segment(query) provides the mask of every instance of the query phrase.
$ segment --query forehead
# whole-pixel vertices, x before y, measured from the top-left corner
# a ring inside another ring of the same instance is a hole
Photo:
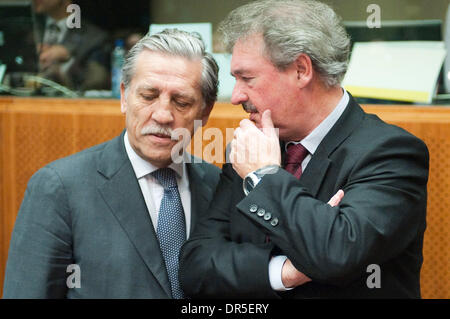
[[[137,57],[134,66],[134,73],[131,82],[131,86],[140,87],[152,87],[158,89],[165,89],[187,91],[194,93],[200,93],[200,88],[202,69],[202,64],[200,59],[191,60],[183,57],[143,50]]]
[[[239,39],[235,44],[233,49],[231,63],[231,73],[234,75],[238,75],[252,70],[264,68],[273,66],[271,62],[264,53],[264,42],[262,36],[258,34],[254,34],[244,38]]]

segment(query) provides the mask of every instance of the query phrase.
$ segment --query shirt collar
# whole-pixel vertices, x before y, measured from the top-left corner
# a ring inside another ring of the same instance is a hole
[[[312,155],[313,155],[323,139],[326,135],[331,129],[340,117],[345,110],[349,101],[349,96],[346,90],[342,88],[343,92],[343,95],[338,103],[334,109],[316,128],[301,141],[290,141],[285,144],[285,149],[287,152],[287,146],[292,143],[297,144],[301,143],[308,151]]]
[[[59,20],[57,21],[51,17],[48,16],[46,20],[46,27],[48,27],[52,24],[56,24],[59,28],[61,33],[67,29],[67,27],[66,23],[67,17]]]
[[[140,157],[134,150],[131,145],[129,141],[127,131],[124,135],[124,140],[126,152],[131,163],[134,171],[136,175],[137,179],[139,179],[155,171],[160,168],[155,166],[149,162]],[[185,162],[183,161],[180,163],[172,163],[168,166],[175,171],[178,177],[183,179],[185,171]]]

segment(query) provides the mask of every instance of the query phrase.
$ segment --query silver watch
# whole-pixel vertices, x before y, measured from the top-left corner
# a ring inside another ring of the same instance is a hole
[[[243,190],[246,196],[247,196],[249,192],[253,190],[261,180],[264,175],[269,174],[273,174],[277,172],[280,166],[276,165],[269,165],[261,168],[255,171],[249,173],[243,180]]]

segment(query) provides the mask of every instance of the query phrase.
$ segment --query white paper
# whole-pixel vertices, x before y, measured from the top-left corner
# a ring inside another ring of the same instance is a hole
[[[355,43],[353,49],[348,69],[342,84],[345,88],[349,88],[350,93],[357,96],[430,103],[435,94],[435,90],[439,75],[446,53],[444,43],[439,41],[387,41],[385,42],[365,42]],[[364,88],[354,94],[350,87]],[[377,96],[372,96],[373,89],[379,89]],[[406,91],[412,92],[409,95]],[[421,95],[420,99],[416,95]]]
[[[219,86],[218,99],[221,101],[229,101],[231,97],[235,82],[234,76],[231,76],[230,66],[231,60],[231,54],[225,53],[214,53],[213,56],[219,66]]]

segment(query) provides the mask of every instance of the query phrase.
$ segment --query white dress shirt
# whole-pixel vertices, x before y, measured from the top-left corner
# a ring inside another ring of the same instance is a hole
[[[287,146],[292,143],[297,144],[301,143],[308,151],[309,153],[302,162],[302,170],[303,172],[323,139],[335,124],[345,110],[349,101],[349,96],[345,89],[342,89],[344,94],[332,112],[308,135],[302,141],[290,141],[284,145],[287,152]],[[287,288],[283,285],[281,277],[282,268],[287,258],[288,257],[280,255],[282,256],[274,256],[269,263],[269,278],[272,289],[279,291],[285,291],[293,288]]]
[[[159,211],[164,192],[163,186],[151,175],[152,172],[157,170],[158,168],[140,157],[134,150],[130,144],[127,131],[124,136],[124,140],[126,152],[131,163],[142,192],[142,193],[156,233],[158,220]],[[176,172],[176,178],[184,212],[186,223],[186,233],[188,238],[189,236],[191,221],[191,196],[189,186],[189,181],[185,161],[179,164],[173,163],[168,166]]]

